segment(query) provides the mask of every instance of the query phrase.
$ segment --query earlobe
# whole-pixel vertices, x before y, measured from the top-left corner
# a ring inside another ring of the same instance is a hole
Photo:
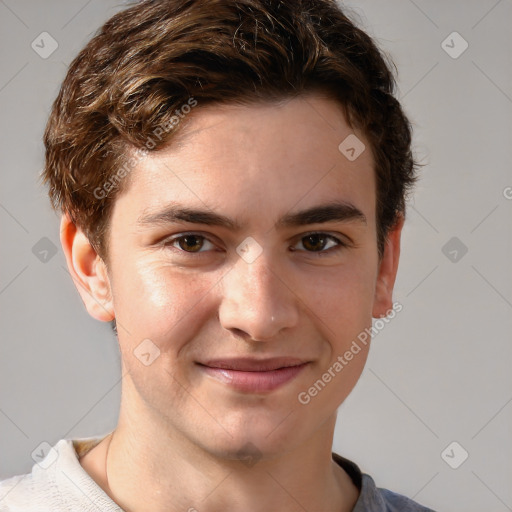
[[[390,231],[387,238],[384,249],[384,253],[379,264],[379,269],[377,277],[372,315],[375,319],[387,316],[393,305],[392,295],[397,272],[400,253],[400,246],[401,234],[404,222],[404,218],[401,214],[394,226]]]
[[[108,322],[115,318],[110,282],[105,264],[91,245],[84,233],[72,222],[67,214],[63,214],[61,219],[60,232],[60,238],[69,271],[84,304],[90,315],[97,320]]]

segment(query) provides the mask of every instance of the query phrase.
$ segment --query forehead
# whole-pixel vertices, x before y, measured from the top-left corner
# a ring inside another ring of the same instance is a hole
[[[364,135],[347,124],[341,107],[337,102],[318,95],[310,95],[275,103],[263,103],[251,105],[199,105],[167,148],[152,153],[133,169],[129,187],[117,201],[121,204],[146,215],[155,212],[172,202],[185,203],[196,208],[217,210],[228,216],[277,215],[297,205],[303,209],[320,201],[346,200],[364,210],[368,219],[373,216],[375,204],[375,185],[372,153]]]

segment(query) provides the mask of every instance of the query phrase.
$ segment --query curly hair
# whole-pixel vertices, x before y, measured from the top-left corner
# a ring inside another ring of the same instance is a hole
[[[49,193],[53,208],[67,214],[86,235],[98,254],[108,263],[108,232],[110,215],[116,196],[129,184],[130,170],[144,155],[171,145],[183,124],[185,107],[193,101],[200,106],[227,103],[244,105],[283,100],[321,90],[341,105],[348,124],[361,130],[371,145],[376,177],[377,252],[382,256],[387,235],[401,214],[405,217],[407,194],[417,179],[415,162],[411,149],[412,127],[394,94],[396,86],[391,59],[379,50],[371,37],[353,23],[334,0],[142,0],[115,15],[105,23],[72,62],[53,106],[44,135],[46,161],[42,176],[44,183],[49,184]]]

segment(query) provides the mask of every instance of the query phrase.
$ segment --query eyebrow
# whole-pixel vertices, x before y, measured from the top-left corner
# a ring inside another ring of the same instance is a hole
[[[297,227],[311,224],[333,222],[343,222],[356,221],[367,226],[367,219],[363,212],[349,202],[341,201],[332,201],[325,204],[317,205],[301,211],[286,214],[277,221],[275,228],[282,228]],[[223,227],[235,231],[239,231],[243,228],[238,222],[223,215],[211,211],[186,207],[176,204],[171,204],[162,211],[154,213],[141,215],[137,221],[137,225],[142,228],[146,226],[161,225],[166,225],[178,222],[183,222]]]

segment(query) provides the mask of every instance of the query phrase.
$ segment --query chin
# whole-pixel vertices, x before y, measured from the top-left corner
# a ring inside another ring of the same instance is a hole
[[[231,441],[228,446],[216,446],[206,450],[217,458],[229,461],[241,461],[245,466],[251,467],[261,460],[269,460],[274,458],[287,451],[286,446],[281,443],[270,442],[266,439],[262,438],[257,438],[246,435]]]
[[[237,418],[237,422],[232,420],[229,424],[223,423],[223,425],[229,433],[220,437],[210,445],[210,451],[220,458],[231,460],[242,460],[271,459],[289,451],[312,435],[314,426],[308,426],[306,421],[296,423],[298,418],[292,421],[293,414],[288,410],[262,418],[251,414],[249,418]]]

